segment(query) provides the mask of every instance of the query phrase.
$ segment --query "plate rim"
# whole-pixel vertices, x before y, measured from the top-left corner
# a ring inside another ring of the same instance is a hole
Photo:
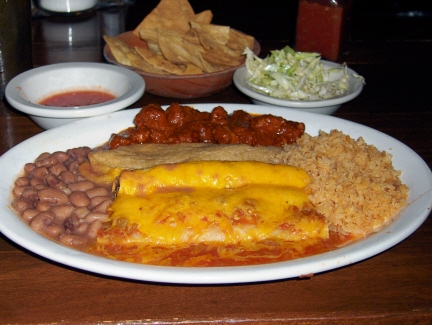
[[[410,236],[426,219],[432,207],[432,174],[424,160],[408,146],[384,133],[363,125],[331,116],[326,116],[305,112],[291,111],[259,105],[215,103],[189,105],[199,109],[209,109],[220,105],[228,110],[239,109],[260,113],[267,112],[276,115],[282,115],[293,120],[306,119],[306,131],[309,124],[333,122],[337,125],[346,125],[353,137],[361,136],[362,132],[371,132],[371,138],[378,136],[403,149],[404,153],[413,158],[417,165],[416,172],[422,170],[422,186],[429,189],[417,197],[410,197],[410,204],[422,207],[407,226],[403,223],[404,219],[400,217],[382,230],[360,241],[336,250],[296,260],[251,266],[198,268],[180,267],[168,267],[145,265],[112,260],[92,255],[63,246],[35,232],[11,210],[10,204],[12,183],[20,169],[16,164],[36,158],[35,150],[27,147],[38,142],[48,145],[53,136],[89,126],[102,121],[110,125],[129,120],[132,127],[132,120],[140,108],[126,110],[73,122],[60,127],[43,132],[20,143],[9,150],[0,157],[0,169],[13,167],[14,175],[0,175],[0,208],[7,219],[0,217],[0,232],[20,246],[40,256],[67,266],[97,274],[119,278],[162,283],[193,284],[220,284],[261,282],[294,278],[311,273],[304,270],[311,270],[316,274],[353,264],[378,254],[392,247]],[[32,152],[33,156],[28,158],[17,158],[20,154]],[[63,143],[56,143],[55,149],[60,148]],[[403,217],[409,206],[400,213]],[[393,235],[397,230],[398,238]],[[107,133],[104,140],[108,140]],[[27,236],[31,238],[30,243]]]

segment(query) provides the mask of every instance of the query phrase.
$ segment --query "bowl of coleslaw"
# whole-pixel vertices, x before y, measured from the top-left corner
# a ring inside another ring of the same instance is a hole
[[[320,114],[331,115],[343,104],[357,97],[361,92],[365,83],[364,78],[351,69],[345,64],[340,64],[333,62],[322,60],[320,54],[311,52],[297,52],[288,46],[280,50],[274,50],[265,58],[260,58],[251,51],[246,48],[246,62],[244,67],[237,69],[233,76],[233,82],[240,91],[248,96],[254,104],[285,107],[285,108],[306,111]]]

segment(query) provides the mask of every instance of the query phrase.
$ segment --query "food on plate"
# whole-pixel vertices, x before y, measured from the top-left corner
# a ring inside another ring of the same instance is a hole
[[[116,193],[142,197],[149,195],[155,192],[162,192],[174,190],[187,192],[194,189],[228,189],[239,188],[249,185],[261,185],[303,188],[310,182],[309,176],[303,169],[285,164],[270,164],[254,161],[214,161],[194,161],[182,163],[157,165],[149,169],[141,170],[126,170],[121,173],[118,180]]]
[[[254,37],[239,32],[227,26],[211,24],[213,14],[209,9],[196,14],[187,0],[161,0],[157,6],[150,12],[134,30],[133,34],[142,41],[130,45],[116,37],[103,35],[115,59],[121,64],[139,68],[147,72],[164,74],[185,75],[209,73],[220,71],[243,64],[244,60],[243,52],[246,47],[254,48]]]
[[[329,133],[321,131],[318,135],[313,137],[307,134],[298,140],[296,144],[287,147],[287,163],[306,169],[312,180],[305,190],[319,212],[327,216],[330,229],[341,234],[351,234],[365,236],[378,230],[393,220],[399,210],[405,207],[409,189],[399,178],[401,173],[392,167],[392,156],[386,152],[380,151],[372,145],[366,144],[362,137],[356,140],[334,129]]]
[[[284,162],[285,151],[281,148],[273,146],[252,146],[244,144],[235,144],[193,143],[164,144],[156,143],[146,143],[144,144],[134,144],[126,146],[121,146],[112,150],[94,150],[88,154],[88,160],[84,162],[80,165],[80,174],[86,178],[98,183],[112,184],[114,180],[118,177],[123,170],[129,170],[146,169],[160,165],[173,164],[195,161],[256,161],[271,164],[278,164]]]
[[[116,198],[109,209],[111,226],[100,231],[95,244],[91,248],[92,252],[103,256],[120,255],[128,256],[129,260],[151,264],[171,264],[173,251],[193,249],[202,253],[197,256],[182,257],[186,265],[199,265],[221,263],[241,264],[248,255],[257,258],[255,250],[259,247],[267,251],[271,245],[280,246],[269,253],[272,257],[285,251],[279,241],[289,241],[291,251],[295,243],[298,248],[297,254],[320,240],[328,239],[329,235],[325,218],[316,212],[302,188],[307,184],[309,178],[303,170],[287,165],[273,165],[256,162],[225,162],[207,161],[164,165],[154,167],[148,170],[125,171],[120,175],[116,189]],[[221,245],[226,249],[221,260],[217,261],[217,256],[203,251],[218,249]],[[269,258],[263,250],[261,259]],[[235,251],[228,249],[232,245],[236,245]],[[253,172],[261,169],[261,174]],[[237,253],[241,246],[242,254]],[[264,198],[262,192],[267,194]]]
[[[312,136],[303,132],[292,142],[278,146],[266,145],[202,143],[159,141],[163,133],[172,131],[166,122],[169,116],[180,125],[187,122],[182,112],[194,117],[201,116],[190,107],[184,108],[174,103],[163,115],[155,104],[144,108],[134,117],[136,126],[150,121],[158,127],[158,136],[149,137],[154,143],[123,145],[110,150],[108,143],[92,149],[86,147],[69,149],[64,152],[43,153],[33,162],[25,165],[23,175],[16,180],[14,189],[12,207],[35,230],[65,245],[101,256],[124,261],[158,265],[189,266],[251,265],[294,259],[332,250],[369,235],[387,225],[405,207],[409,189],[399,180],[400,172],[392,167],[391,156],[364,142],[363,138],[353,139],[337,130]],[[213,124],[228,125],[226,114],[215,114]],[[203,116],[226,112],[220,106],[211,112],[206,112]],[[130,129],[113,136],[128,137]],[[249,116],[248,121],[253,116],[235,112],[227,115]]]
[[[61,107],[67,107],[84,106],[93,105],[106,102],[114,99],[117,97],[106,91],[82,90],[77,90],[75,91],[70,91],[57,94],[45,98],[38,103],[41,105]]]
[[[224,108],[220,106],[215,107],[211,112],[200,112],[188,106],[173,103],[167,110],[163,110],[161,106],[154,104],[147,105],[140,111],[134,119],[135,126],[129,128],[121,133],[112,135],[108,145],[112,149],[126,145],[148,143],[185,143],[198,142],[224,144],[246,144],[254,146],[271,146],[282,147],[287,144],[293,143],[304,133],[305,127],[304,123],[287,120],[270,114],[258,115],[253,115],[241,110],[235,111],[229,115]]]
[[[347,93],[349,86],[347,68],[345,64],[340,68],[326,68],[322,61],[319,53],[307,52],[298,52],[287,46],[280,50],[273,50],[270,55],[263,59],[258,57],[249,48],[245,48],[247,74],[246,79],[246,83],[253,89],[261,93],[277,98],[292,100],[307,100],[309,101],[327,99],[337,97]],[[354,76],[364,81],[362,76]]]

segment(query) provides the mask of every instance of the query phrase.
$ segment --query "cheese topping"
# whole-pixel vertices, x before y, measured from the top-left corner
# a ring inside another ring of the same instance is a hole
[[[330,238],[326,218],[317,212],[303,189],[311,181],[303,169],[281,164],[277,165],[249,161],[233,162],[207,161],[162,165],[146,170],[123,171],[118,180],[116,198],[109,209],[111,226],[99,232],[96,244],[89,250],[94,253],[122,260],[161,265],[209,265],[213,263],[246,264],[253,261],[261,261],[307,255],[308,248]]]
[[[126,194],[134,196],[142,197],[156,191],[163,191],[184,189],[211,188],[217,189],[236,188],[251,184],[257,184],[279,186],[290,186],[298,188],[303,188],[310,183],[310,179],[306,171],[300,168],[284,164],[268,164],[260,162],[243,161],[239,162],[207,161],[205,162],[191,162],[185,163],[160,165],[147,170],[123,171],[120,178],[120,186],[118,194]]]
[[[328,238],[328,230],[324,218],[315,214],[307,214],[302,210],[311,210],[307,196],[302,190],[296,188],[264,185],[249,185],[234,189],[202,189],[186,192],[153,193],[144,197],[137,197],[121,193],[112,205],[112,213],[111,217],[115,226],[118,219],[127,218],[130,224],[136,224],[142,236],[138,238],[128,239],[128,242],[136,241],[160,245],[194,244],[203,243],[236,244],[253,241],[260,241],[268,239],[297,241],[309,238]]]

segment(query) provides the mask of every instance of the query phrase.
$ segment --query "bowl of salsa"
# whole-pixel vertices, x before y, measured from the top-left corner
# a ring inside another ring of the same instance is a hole
[[[49,129],[84,118],[111,113],[125,108],[133,104],[143,95],[145,88],[145,83],[140,75],[128,69],[103,63],[76,62],[72,63],[61,63],[44,66],[32,69],[21,74],[12,79],[6,87],[5,96],[8,102],[16,109],[27,114],[36,124],[45,129]]]

